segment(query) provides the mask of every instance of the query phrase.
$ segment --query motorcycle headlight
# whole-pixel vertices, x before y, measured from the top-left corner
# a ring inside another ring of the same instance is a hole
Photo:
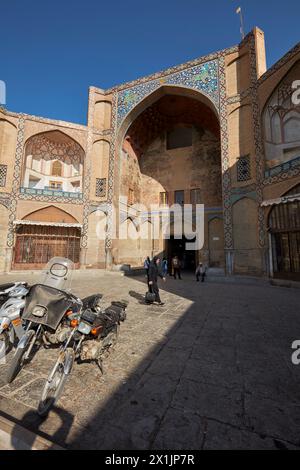
[[[91,332],[92,326],[84,322],[80,322],[78,327],[78,331],[82,333],[83,334],[87,335]]]
[[[36,316],[37,317],[42,317],[46,314],[47,310],[45,307],[41,306],[37,306],[35,307],[34,307],[32,311],[32,315]]]

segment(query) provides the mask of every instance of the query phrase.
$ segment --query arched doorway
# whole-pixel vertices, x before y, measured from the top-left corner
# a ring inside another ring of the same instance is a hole
[[[171,257],[177,254],[186,266],[193,269],[198,258],[209,264],[209,246],[208,223],[212,215],[220,214],[219,224],[223,231],[222,208],[222,182],[220,136],[220,128],[216,111],[207,98],[198,93],[189,94],[185,89],[180,90],[166,87],[147,99],[147,107],[143,101],[140,105],[139,112],[135,108],[131,115],[131,121],[128,116],[119,133],[121,152],[118,168],[119,176],[118,185],[115,189],[115,196],[127,197],[127,206],[142,203],[149,211],[152,204],[163,206],[171,206],[175,203],[180,205],[191,204],[194,212],[197,204],[205,204],[205,243],[201,253],[187,253],[186,243],[191,241],[189,233],[179,241],[178,237],[172,236],[168,239],[161,237],[153,242],[154,253]],[[224,245],[217,256],[212,252],[213,259],[217,258],[220,266],[224,267]],[[124,263],[125,242],[119,244],[119,257]],[[140,253],[136,252],[134,256],[141,259]]]
[[[285,194],[286,201],[279,201],[274,205],[269,214],[268,221],[268,226],[270,234],[271,242],[273,273],[275,277],[300,280],[300,184]]]

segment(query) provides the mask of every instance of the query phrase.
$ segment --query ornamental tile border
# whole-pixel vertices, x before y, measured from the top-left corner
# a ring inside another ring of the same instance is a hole
[[[9,209],[11,202],[11,197],[9,193],[0,193],[0,203],[8,209]]]
[[[20,182],[22,163],[24,140],[25,121],[25,117],[22,113],[19,116],[17,131],[17,137],[14,168],[12,186],[11,197],[11,201],[9,209],[8,227],[7,242],[7,247],[12,247],[14,243],[14,227],[13,223],[16,217],[17,199],[18,199]]]
[[[225,55],[233,53],[239,51],[240,45],[236,45],[225,49],[209,54],[175,66],[169,68],[149,75],[141,78],[118,85],[109,89],[105,90],[105,95],[110,94],[115,92],[119,92],[127,88],[131,88],[137,85],[151,81],[159,79],[168,75],[176,73],[192,67],[197,66],[206,62],[218,59],[221,55]],[[98,89],[94,86],[95,90]]]
[[[201,64],[193,67],[187,68],[181,71],[173,73],[156,80],[150,80],[145,83],[141,83],[122,91],[118,92],[118,99],[117,122],[118,127],[131,110],[147,96],[164,85],[176,85],[195,90],[200,92],[211,100],[215,105],[218,110],[219,108],[219,95],[218,72],[218,60],[216,59]]]
[[[251,95],[252,91],[252,87],[250,86],[247,90],[239,94],[232,96],[228,98],[227,97],[227,102],[228,106],[230,104],[240,103],[239,102]]]
[[[221,144],[222,172],[222,182],[223,204],[224,230],[224,241],[225,249],[229,250],[233,249],[232,217],[231,190],[231,180],[229,162],[228,139],[228,115],[226,95],[226,85],[225,62],[225,53],[219,57],[219,82],[220,104],[220,122]]]
[[[59,120],[55,119],[51,119],[24,113],[18,113],[14,112],[4,109],[3,112],[8,116],[19,118],[21,116],[23,116],[25,120],[29,120],[46,124],[53,125],[60,127],[65,127],[70,129],[74,129],[78,130],[87,131],[87,125],[82,124],[72,123],[68,121]]]
[[[43,202],[51,202],[62,203],[71,204],[82,205],[84,202],[84,198],[75,198],[55,196],[37,195],[32,194],[32,195],[19,192],[17,198],[19,200],[29,200]]]
[[[117,93],[113,93],[112,100],[111,133],[111,137],[109,159],[108,179],[107,184],[107,232],[105,242],[105,248],[108,252],[112,247],[113,216],[112,208],[114,192],[114,175],[115,159],[117,131]]]
[[[271,75],[277,71],[296,55],[300,52],[300,42],[299,42],[280,59],[270,68],[258,79],[258,86],[268,79]]]
[[[296,157],[289,161],[285,162],[281,164],[265,170],[264,175],[265,177],[264,184],[269,184],[267,183],[271,178],[273,182],[273,179],[277,177],[280,178],[282,174],[285,174],[291,172],[289,171],[298,170],[300,171],[300,157]]]
[[[273,184],[288,180],[300,175],[300,167],[296,167],[288,171],[283,172],[277,175],[268,177],[268,178],[263,181],[263,186],[267,186]]]
[[[89,198],[91,175],[91,158],[93,142],[93,129],[88,127],[87,139],[86,144],[85,167],[84,177],[83,182],[83,216],[81,244],[81,248],[87,248],[88,244],[88,234],[89,212],[89,204],[90,206]],[[94,118],[94,95],[95,93],[93,89],[89,94],[88,113],[88,122],[93,122]]]
[[[262,134],[261,129],[261,121],[260,116],[261,116],[258,97],[258,91],[257,68],[255,44],[255,38],[253,34],[249,37],[249,48],[250,58],[251,76],[252,94],[251,92],[252,102],[252,113],[254,136],[255,152],[256,174],[256,188],[258,207],[258,234],[260,247],[264,248],[266,243],[266,236],[265,238],[266,231],[264,211],[263,207],[260,206],[263,201],[263,191],[264,169],[264,151]]]

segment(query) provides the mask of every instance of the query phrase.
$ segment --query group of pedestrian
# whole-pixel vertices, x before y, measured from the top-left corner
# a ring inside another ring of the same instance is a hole
[[[161,259],[157,256],[153,256],[152,262],[148,256],[144,262],[144,268],[146,272],[148,288],[149,292],[154,295],[154,302],[160,305],[164,305],[160,298],[158,284],[158,277],[159,277],[166,281],[166,277],[168,272],[168,262],[165,256],[160,264]],[[178,256],[176,254],[171,261],[171,274],[176,281],[178,275],[178,280],[182,280],[181,273],[181,262]],[[195,272],[196,280],[198,282],[204,282],[206,274],[206,268],[201,261],[199,262]]]

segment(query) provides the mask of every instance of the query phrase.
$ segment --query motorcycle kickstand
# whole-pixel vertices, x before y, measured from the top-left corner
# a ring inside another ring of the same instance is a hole
[[[104,373],[104,369],[102,360],[100,358],[96,360],[96,363],[101,372],[102,376]]]

